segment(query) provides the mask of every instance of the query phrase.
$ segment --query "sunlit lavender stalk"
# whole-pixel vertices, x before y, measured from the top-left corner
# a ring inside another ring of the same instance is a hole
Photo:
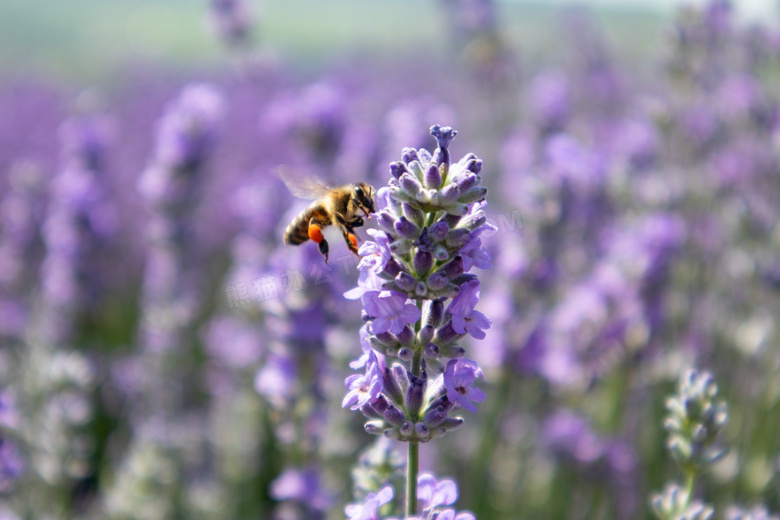
[[[34,163],[26,162],[16,163],[9,174],[9,187],[0,204],[0,269],[0,335],[12,338],[18,338],[22,336],[26,327],[30,302],[29,290],[37,276],[37,268],[42,254],[39,233],[44,207],[44,186],[42,173]]]
[[[18,445],[12,438],[12,434],[16,432],[19,425],[19,415],[13,395],[6,388],[0,388],[0,494],[9,493],[15,486],[17,481],[24,471],[24,464],[20,455]],[[5,380],[8,374],[2,373]]]
[[[147,230],[148,255],[142,296],[144,337],[140,339],[149,352],[168,352],[176,348],[179,334],[191,318],[198,295],[198,274],[195,270],[199,256],[194,246],[194,232],[192,216],[198,202],[202,175],[213,145],[217,122],[222,118],[222,97],[208,85],[197,84],[186,87],[178,99],[168,107],[167,111],[158,124],[156,147],[152,160],[140,179],[139,188],[147,202],[150,212]]]
[[[170,105],[158,124],[156,146],[153,158],[140,180],[139,189],[147,202],[150,212],[147,230],[148,253],[142,297],[142,335],[140,339],[150,366],[150,384],[147,388],[147,402],[159,404],[158,412],[170,412],[181,397],[182,382],[176,378],[177,364],[187,352],[184,333],[193,320],[200,298],[201,273],[197,270],[198,262],[202,257],[197,251],[194,242],[193,214],[198,204],[200,187],[206,164],[213,147],[217,124],[223,114],[223,99],[211,86],[196,84],[185,88],[177,99]]]
[[[75,318],[83,311],[97,303],[104,285],[100,279],[99,260],[116,226],[116,217],[108,197],[105,167],[107,149],[111,130],[107,119],[99,115],[85,115],[75,117],[65,122],[60,129],[63,153],[62,168],[53,181],[48,213],[42,229],[46,252],[41,271],[42,294],[36,334],[40,334],[42,341],[55,345],[70,342]]]
[[[677,394],[668,399],[667,406],[669,413],[664,424],[669,433],[667,447],[685,474],[686,480],[684,488],[674,483],[668,483],[663,492],[652,496],[651,503],[654,512],[660,520],[675,520],[681,518],[687,518],[697,520],[707,520],[713,516],[714,512],[713,508],[694,499],[696,477],[724,455],[728,451],[717,443],[719,433],[728,421],[728,410],[725,402],[716,400],[718,389],[712,375],[703,371],[690,370],[680,378]]]
[[[479,299],[480,283],[476,275],[469,273],[472,267],[490,268],[490,256],[481,245],[480,235],[490,228],[483,210],[487,189],[481,185],[482,161],[470,153],[455,164],[451,164],[449,146],[456,133],[452,128],[435,125],[430,129],[439,144],[433,156],[426,150],[403,149],[403,161],[391,164],[392,180],[377,193],[377,219],[382,231],[368,230],[374,240],[365,242],[359,250],[361,258],[359,287],[345,294],[350,298],[362,298],[365,325],[361,330],[362,357],[352,364],[353,368],[366,366],[365,375],[352,375],[345,381],[349,391],[342,404],[354,410],[360,409],[369,420],[365,425],[366,431],[409,443],[406,486],[406,516],[418,514],[417,482],[419,445],[441,436],[463,424],[463,419],[457,415],[461,408],[476,412],[475,402],[483,401],[486,394],[471,385],[483,374],[476,362],[464,358],[466,350],[457,343],[467,335],[481,340],[492,322],[475,308]]]
[[[147,233],[148,253],[142,293],[142,320],[139,340],[144,367],[141,402],[133,407],[131,420],[135,434],[104,503],[109,518],[143,518],[146,513],[135,504],[145,502],[157,518],[165,518],[176,506],[176,488],[186,489],[186,483],[176,478],[183,475],[185,447],[194,442],[191,432],[203,427],[199,417],[182,414],[174,418],[174,413],[185,408],[186,359],[191,353],[187,333],[202,297],[200,284],[202,275],[197,269],[200,258],[194,244],[193,213],[198,204],[201,181],[213,147],[217,124],[222,117],[223,103],[222,96],[209,85],[195,84],[186,87],[178,98],[170,104],[158,124],[154,154],[139,183],[139,189],[146,200],[150,211]]]
[[[49,208],[43,228],[45,258],[41,267],[41,293],[27,328],[25,348],[20,357],[20,370],[14,375],[21,408],[25,410],[19,429],[31,468],[23,494],[32,498],[24,501],[24,508],[38,507],[53,514],[61,514],[78,506],[79,497],[74,496],[74,487],[92,471],[88,460],[94,445],[84,426],[93,416],[93,405],[90,398],[94,378],[92,365],[85,357],[69,348],[74,339],[74,326],[82,313],[90,309],[100,300],[102,283],[99,258],[110,238],[116,223],[106,188],[105,157],[110,134],[109,121],[102,115],[85,113],[68,119],[60,129],[62,148],[61,169],[52,182]]]

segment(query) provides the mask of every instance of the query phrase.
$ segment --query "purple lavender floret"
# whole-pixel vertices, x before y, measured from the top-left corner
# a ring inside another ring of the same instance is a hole
[[[422,473],[417,480],[417,490],[420,512],[418,516],[411,517],[407,520],[476,520],[474,514],[468,511],[459,512],[454,509],[447,507],[452,505],[458,500],[458,487],[454,480],[447,479],[437,480],[432,473]],[[386,520],[396,520],[394,517]]]
[[[0,428],[17,428],[19,424],[19,413],[16,407],[16,401],[15,394],[5,390],[0,390]]]
[[[368,366],[365,375],[353,374],[346,379],[345,384],[349,390],[342,403],[342,407],[349,406],[351,410],[356,410],[368,402],[377,399],[382,390],[382,382],[381,371],[376,353],[369,352]]]
[[[424,510],[429,510],[441,506],[446,506],[454,504],[458,497],[458,492],[456,483],[451,480],[445,480],[437,481],[433,475],[429,473],[423,473],[418,478],[418,498]]]
[[[411,324],[419,321],[421,314],[420,310],[413,304],[407,302],[406,296],[401,293],[393,291],[384,291],[379,293],[375,292],[367,293],[362,300],[366,311],[373,319],[372,324],[372,330],[376,335],[388,331],[394,334],[400,334],[404,329],[405,324]]]
[[[297,377],[297,367],[293,359],[285,355],[271,355],[266,361],[261,370],[257,372],[254,382],[256,391],[261,395],[265,396],[270,402],[280,407],[286,406],[293,397],[295,389],[295,380]]]
[[[383,273],[392,256],[391,252],[388,246],[389,239],[386,233],[374,229],[370,229],[366,232],[373,237],[374,241],[367,241],[361,244],[359,251],[361,258],[360,263],[358,267],[362,270],[367,268],[378,275]]]
[[[8,440],[0,437],[0,493],[4,493],[9,491],[13,488],[14,484],[21,476],[24,471],[24,464],[19,451],[15,444]]]
[[[486,335],[484,331],[490,327],[493,323],[485,316],[481,312],[474,310],[479,300],[480,284],[479,280],[472,280],[462,285],[458,294],[452,301],[447,310],[452,317],[452,325],[454,330],[459,334],[468,334],[477,339],[484,339]]]
[[[19,425],[19,415],[15,403],[15,395],[0,388],[0,494],[10,491],[23,473],[25,468],[24,462],[21,454],[16,444],[12,441],[4,437],[3,432],[6,429],[11,430],[16,429]]]
[[[344,294],[349,299],[360,298],[364,308],[363,317],[366,324],[361,331],[362,356],[350,365],[354,368],[366,367],[365,376],[353,375],[346,380],[349,391],[342,404],[362,411],[370,421],[364,426],[368,432],[407,442],[428,442],[463,424],[463,419],[453,415],[462,408],[476,412],[474,403],[483,401],[486,395],[471,385],[483,374],[476,362],[462,359],[467,350],[457,343],[467,335],[483,340],[492,321],[475,309],[479,300],[480,282],[470,271],[473,267],[486,268],[491,267],[491,257],[481,243],[480,234],[494,227],[487,223],[484,208],[487,189],[481,185],[482,162],[472,153],[455,163],[451,162],[449,146],[457,132],[450,127],[435,125],[430,130],[439,145],[434,152],[404,148],[401,162],[392,163],[388,186],[380,189],[377,196],[378,221],[383,231],[369,230],[372,239],[361,245],[358,287]],[[378,375],[374,358],[387,369]]]
[[[476,517],[472,513],[467,511],[460,512],[450,509],[441,511],[436,518],[436,520],[476,520]]]
[[[271,483],[270,494],[277,501],[294,500],[315,511],[326,511],[332,504],[333,498],[323,487],[322,476],[316,467],[298,468],[288,468]]]
[[[345,512],[349,520],[380,520],[379,509],[384,505],[390,502],[393,499],[394,493],[392,486],[386,486],[376,493],[369,493],[362,504],[350,504],[345,507]]]
[[[443,375],[443,380],[447,393],[447,397],[451,402],[455,403],[472,412],[476,413],[477,409],[473,402],[480,402],[484,401],[486,397],[485,393],[481,390],[472,386],[475,381],[480,377],[484,377],[483,372],[475,361],[460,359],[456,360],[454,359],[449,362]]]

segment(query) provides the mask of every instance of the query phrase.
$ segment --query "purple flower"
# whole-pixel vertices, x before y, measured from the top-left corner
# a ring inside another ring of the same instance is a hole
[[[452,480],[447,479],[437,482],[435,476],[429,473],[419,475],[417,483],[418,497],[419,502],[422,507],[422,514],[407,518],[407,520],[476,520],[476,517],[471,513],[467,511],[459,512],[453,509],[438,509],[442,506],[452,505],[458,499],[458,492],[456,483]],[[394,517],[386,520],[400,520]]]
[[[264,396],[272,403],[278,406],[283,406],[293,395],[295,382],[297,378],[297,368],[294,361],[289,357],[278,355],[272,355],[262,368],[257,373],[254,381],[255,389],[259,394]]]
[[[332,503],[332,499],[322,487],[320,480],[320,476],[316,470],[312,468],[299,469],[297,468],[288,468],[272,482],[270,492],[271,496],[276,500],[294,500],[305,504],[318,511],[323,511],[329,508]]]
[[[375,196],[375,200],[376,212],[378,213],[383,210],[394,207],[393,200],[390,194],[390,189],[385,186],[378,190]]]
[[[445,479],[438,482],[433,474],[429,473],[423,473],[418,478],[417,484],[418,492],[418,499],[422,506],[423,510],[430,510],[440,506],[446,506],[455,503],[458,497],[458,491],[456,483],[453,480]]]
[[[319,342],[327,325],[327,318],[325,309],[321,302],[314,302],[313,304],[299,309],[288,309],[289,315],[288,320],[289,328],[286,332],[290,339],[305,342]]]
[[[585,419],[571,411],[560,411],[548,418],[543,426],[544,438],[548,447],[556,453],[570,457],[583,464],[590,464],[603,456],[605,447],[600,438],[594,433]]]
[[[539,358],[532,361],[537,371],[551,383],[555,385],[568,386],[575,386],[581,383],[583,376],[583,366],[568,342],[564,344],[552,343],[545,334],[541,332],[529,346],[532,350],[529,355],[535,354]]]
[[[349,95],[340,87],[326,82],[319,82],[311,85],[299,92],[286,92],[271,104],[263,118],[262,125],[265,130],[273,133],[282,132],[294,138],[315,160],[331,160],[334,152],[339,151],[344,143],[346,131],[348,130],[347,120]]]
[[[373,351],[370,345],[369,339],[371,335],[368,324],[365,324],[359,331],[361,349],[363,353],[357,360],[351,362],[349,366],[353,369],[358,369],[364,366],[368,363],[370,355]]]
[[[615,133],[615,147],[618,154],[623,155],[635,167],[640,168],[652,164],[657,155],[659,147],[659,137],[658,132],[653,124],[643,119],[627,119],[619,125]]]
[[[601,184],[605,175],[605,168],[603,159],[597,152],[582,144],[567,134],[559,134],[549,140],[546,147],[546,153],[552,173],[562,181],[567,181],[579,188],[586,190],[594,188]]]
[[[444,509],[436,518],[436,520],[477,520],[477,517],[468,511],[462,511],[459,513],[453,509]]]
[[[433,154],[424,149],[403,148],[401,162],[390,163],[392,177],[378,195],[380,212],[377,219],[382,231],[370,231],[375,240],[362,246],[358,287],[344,294],[348,298],[360,298],[363,305],[363,320],[370,324],[361,330],[362,356],[350,365],[358,369],[376,355],[383,367],[386,358],[401,361],[393,364],[392,375],[382,367],[383,389],[373,394],[376,383],[370,367],[365,376],[351,376],[346,382],[350,392],[343,404],[359,410],[370,420],[365,425],[366,431],[406,442],[429,442],[462,425],[463,419],[449,414],[463,407],[474,409],[471,401],[482,401],[485,395],[469,386],[481,372],[475,363],[451,366],[446,378],[454,399],[447,400],[443,371],[447,360],[464,358],[465,348],[452,343],[467,333],[480,340],[492,323],[476,309],[480,287],[476,275],[464,272],[473,266],[490,267],[492,260],[480,241],[483,233],[495,229],[487,220],[484,201],[488,190],[481,183],[482,161],[472,152],[455,164],[451,163],[448,146],[457,133],[451,128],[434,125],[429,129],[439,145]],[[421,328],[421,304],[427,300],[431,305]],[[446,301],[451,298],[448,314],[444,316]],[[417,333],[412,331],[411,324],[418,324]],[[432,376],[428,386],[429,369]]]
[[[370,229],[366,232],[373,237],[375,241],[366,241],[360,246],[359,253],[361,260],[357,267],[362,271],[367,269],[378,275],[384,270],[388,262],[391,258],[391,253],[388,244],[388,237],[386,233],[374,229]]]
[[[480,288],[480,284],[479,280],[472,280],[462,285],[458,294],[452,301],[448,307],[448,311],[452,316],[452,322],[454,330],[459,334],[463,334],[467,333],[476,339],[484,339],[486,335],[484,331],[492,326],[492,322],[480,312],[475,310],[476,305],[479,299]]]
[[[15,428],[19,426],[19,416],[16,408],[14,395],[8,392],[0,391],[0,427]]]
[[[698,102],[685,107],[684,111],[677,115],[679,119],[678,125],[688,138],[701,145],[706,143],[715,136],[720,125],[718,121],[717,116],[708,105]]]
[[[392,486],[387,486],[376,493],[370,493],[362,504],[353,504],[345,506],[345,512],[350,520],[379,520],[379,515],[378,510],[385,504],[389,503],[393,499],[394,493]]]
[[[471,386],[476,380],[480,376],[484,377],[482,371],[475,361],[464,359],[453,359],[448,362],[443,377],[444,384],[447,393],[447,397],[451,402],[459,404],[464,408],[474,413],[478,410],[472,402],[481,402],[485,400],[486,394],[479,389]]]
[[[404,325],[417,322],[421,316],[421,311],[413,304],[407,302],[407,297],[403,294],[392,290],[379,293],[371,292],[365,294],[364,305],[367,313],[375,318],[372,324],[372,330],[375,335],[388,331],[394,334],[400,334],[404,329]]]
[[[161,166],[186,168],[195,166],[203,160],[213,144],[214,130],[224,111],[222,95],[212,87],[204,84],[194,84],[186,87],[181,94],[169,107],[157,128],[156,159]],[[142,178],[141,188],[145,195],[154,195],[154,183],[156,179],[151,173],[153,169]]]
[[[352,300],[360,298],[371,292],[380,292],[382,289],[381,285],[382,281],[373,270],[362,270],[359,275],[358,282],[358,286],[344,293],[344,297]]]
[[[464,267],[464,271],[468,272],[472,267],[476,267],[480,269],[490,269],[492,266],[492,258],[490,254],[482,245],[480,235],[485,231],[498,229],[494,226],[486,223],[475,230],[470,234],[468,242],[460,249],[459,254],[463,257]]]
[[[0,492],[4,492],[8,491],[13,487],[14,483],[21,475],[24,469],[24,465],[20,454],[16,446],[7,440],[0,438]]]
[[[558,128],[564,124],[570,113],[571,107],[571,96],[569,80],[564,72],[557,70],[550,70],[542,73],[532,80],[528,96],[529,104],[534,115],[544,127],[553,128]]]
[[[256,329],[233,317],[220,317],[212,321],[205,335],[204,340],[207,352],[217,360],[229,367],[238,368],[250,365],[258,361],[262,353],[262,347],[261,336]]]
[[[376,354],[373,351],[369,353],[367,369],[365,375],[355,374],[348,376],[345,381],[345,385],[349,390],[342,402],[342,408],[349,406],[351,410],[357,410],[365,404],[377,398],[383,389],[382,374]]]
[[[452,509],[447,509],[442,511],[436,516],[436,520],[476,520],[476,517],[471,513],[467,511],[459,512]]]
[[[457,512],[452,509],[448,509],[440,512],[436,519],[437,520],[476,520],[476,517],[471,513],[467,511]]]

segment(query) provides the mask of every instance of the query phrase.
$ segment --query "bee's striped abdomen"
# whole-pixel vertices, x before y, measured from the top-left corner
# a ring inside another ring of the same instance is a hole
[[[298,245],[309,240],[309,223],[313,218],[315,222],[320,223],[320,228],[330,224],[330,214],[321,202],[318,201],[312,204],[298,215],[290,224],[287,228],[284,235],[284,243],[288,245]]]

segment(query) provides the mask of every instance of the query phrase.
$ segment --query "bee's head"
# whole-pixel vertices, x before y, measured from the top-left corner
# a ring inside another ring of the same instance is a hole
[[[355,200],[360,208],[365,213],[366,217],[370,214],[375,212],[375,207],[374,198],[376,191],[372,186],[363,182],[353,184],[353,195]]]

